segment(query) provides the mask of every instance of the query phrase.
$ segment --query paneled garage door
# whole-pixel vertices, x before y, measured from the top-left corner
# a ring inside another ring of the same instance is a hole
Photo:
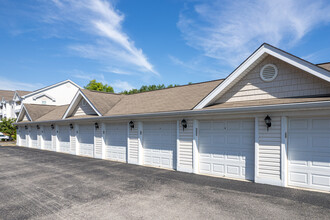
[[[255,133],[254,128],[254,119],[250,120],[230,120],[208,121],[200,121],[199,126],[199,173],[243,179],[254,180],[254,137]]]
[[[108,124],[106,125],[105,146],[106,144],[105,155],[106,159],[114,160],[117,161],[126,162],[127,148],[127,125],[126,123],[122,123],[120,124]]]
[[[80,151],[79,155],[93,157],[94,155],[94,126],[92,125],[79,125],[79,145]]]
[[[59,126],[58,141],[59,139],[59,148],[60,152],[66,153],[70,153],[70,130],[69,125],[61,125],[63,126]]]
[[[288,185],[330,191],[330,117],[326,118],[293,118],[289,119],[288,138]]]
[[[31,127],[30,134],[30,146],[33,148],[37,148],[37,143],[38,145],[37,140],[37,128],[35,127]]]
[[[52,143],[51,130],[52,130],[50,126],[44,126],[43,131],[43,135],[44,149],[51,150],[52,150]]]
[[[21,146],[27,146],[26,143],[27,143],[26,140],[26,130],[23,126],[21,129],[20,127],[20,134],[21,142]]]
[[[175,164],[172,158],[175,158],[176,146],[176,138],[177,134],[176,127],[177,126],[176,122],[148,122],[143,124],[143,137],[144,159],[144,164],[154,166],[173,169]]]

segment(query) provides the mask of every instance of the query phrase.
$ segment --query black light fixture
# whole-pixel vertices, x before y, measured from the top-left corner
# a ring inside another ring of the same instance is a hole
[[[271,128],[271,119],[269,115],[267,115],[264,120],[267,127],[267,132],[269,129],[270,126]]]
[[[25,124],[25,129],[29,129],[28,128]]]
[[[73,124],[72,123],[69,125],[71,130],[72,128],[73,130]]]
[[[51,123],[51,129],[54,129],[55,128],[53,123],[52,125]]]
[[[129,126],[131,129],[131,131],[134,127],[134,122],[132,121],[129,122]]]
[[[97,122],[95,122],[94,126],[95,124],[95,129],[99,129],[99,126]]]
[[[38,125],[36,126],[39,131],[40,127],[40,126]]]
[[[181,124],[183,128],[183,131],[186,127],[187,129],[187,122],[184,118],[181,122]]]

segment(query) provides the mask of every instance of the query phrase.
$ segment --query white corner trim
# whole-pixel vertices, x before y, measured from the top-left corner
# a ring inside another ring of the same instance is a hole
[[[259,157],[259,124],[258,122],[259,118],[257,117],[255,117],[255,161],[254,174],[254,178],[255,180],[258,179],[259,164],[258,165]]]
[[[198,142],[198,136],[199,130],[198,122],[197,120],[193,120],[193,173],[198,174],[199,172],[199,161]]]
[[[21,116],[24,116],[21,114],[25,114],[23,112],[24,110],[26,115],[27,113],[27,115],[31,122],[32,122],[32,119],[29,114],[25,106],[24,105],[23,103],[22,106],[18,116],[16,120],[16,123],[18,123],[21,118]]]
[[[43,96],[45,96],[52,100],[54,103],[56,100],[56,99],[47,94],[43,93],[42,93],[38,95],[33,97],[33,100],[37,100],[39,98]]]
[[[266,44],[264,44],[256,51],[246,60],[231,74],[219,85],[197,105],[196,105],[194,109],[201,109],[212,102],[217,96],[221,92],[229,86],[242,74],[256,61],[264,54],[266,53],[275,57],[294,66],[307,72],[326,81],[330,82],[330,75],[329,71],[325,70],[324,69],[314,65],[276,48]]]

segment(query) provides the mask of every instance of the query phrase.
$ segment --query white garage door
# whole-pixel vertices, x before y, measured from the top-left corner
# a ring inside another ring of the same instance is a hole
[[[52,130],[50,126],[44,126],[43,131],[43,135],[44,149],[51,150],[52,150],[52,143],[51,130]]]
[[[288,138],[288,184],[294,186],[330,191],[330,117],[328,118],[295,118],[289,119]]]
[[[61,125],[63,126],[59,126],[58,141],[59,139],[59,148],[60,152],[66,153],[70,153],[70,130],[69,125]]]
[[[21,146],[26,146],[26,130],[23,126],[21,129],[20,127],[20,134],[21,142]]]
[[[199,126],[199,173],[243,179],[254,180],[254,138],[255,134],[254,127],[254,120],[248,120],[229,120],[207,121],[200,121]]]
[[[127,126],[126,122],[121,124],[107,124],[106,127],[105,143],[106,147],[105,152],[105,157],[108,159],[117,161],[126,162],[127,148]]]
[[[177,135],[176,126],[177,126],[176,122],[148,122],[143,124],[143,137],[144,159],[144,164],[154,166],[173,169],[175,164],[174,161],[176,149],[176,139]]]
[[[79,155],[93,157],[94,155],[94,126],[92,125],[79,125],[79,145],[80,151]]]
[[[35,127],[31,127],[30,134],[30,142],[31,140],[30,146],[33,148],[37,148],[37,143],[38,145],[37,140],[37,128]]]

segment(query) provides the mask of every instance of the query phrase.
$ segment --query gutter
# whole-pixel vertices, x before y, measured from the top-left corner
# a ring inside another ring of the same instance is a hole
[[[208,109],[190,110],[180,111],[162,112],[156,113],[134,114],[126,115],[104,116],[92,117],[88,118],[66,119],[54,120],[31,122],[24,122],[14,123],[14,125],[42,124],[45,123],[67,122],[80,121],[97,121],[109,119],[134,119],[150,117],[157,117],[180,116],[184,116],[184,117],[200,115],[201,116],[209,114],[221,113],[226,114],[230,114],[235,113],[235,114],[252,112],[256,113],[268,111],[274,112],[286,110],[295,110],[303,108],[307,108],[312,109],[316,108],[330,107],[330,101],[323,101],[321,102],[316,102],[296,103],[259,106],[239,107],[234,108],[214,109]]]

